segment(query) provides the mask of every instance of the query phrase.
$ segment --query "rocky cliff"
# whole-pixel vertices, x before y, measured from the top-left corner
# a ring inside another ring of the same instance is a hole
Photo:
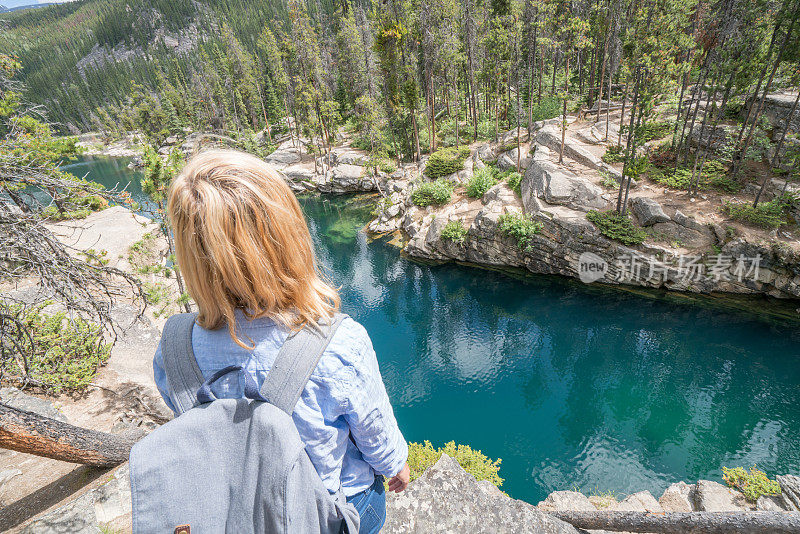
[[[663,207],[649,186],[634,187],[630,192],[629,206],[637,226],[649,236],[641,245],[628,246],[607,237],[587,218],[587,211],[612,209],[616,200],[616,191],[608,191],[599,184],[614,177],[603,162],[578,141],[569,141],[563,163],[558,163],[555,151],[556,131],[553,124],[541,123],[532,148],[534,154],[521,160],[525,169],[518,196],[505,181],[495,185],[476,201],[459,195],[445,206],[416,207],[411,200],[414,185],[426,180],[423,176],[403,190],[392,193],[378,210],[378,217],[368,226],[373,233],[401,230],[407,239],[404,250],[411,256],[440,261],[456,260],[484,265],[518,267],[534,272],[580,278],[588,258],[603,265],[604,273],[597,281],[609,284],[621,284],[702,293],[765,294],[781,298],[800,298],[800,254],[782,241],[751,235],[738,235],[712,219],[702,222],[676,208]],[[498,223],[503,214],[522,213],[541,227],[523,248],[501,231]],[[499,161],[507,154],[494,154],[490,147],[477,149],[467,167],[467,172],[484,164],[484,160]],[[467,231],[464,242],[458,243],[442,238],[442,231],[449,221],[459,221]],[[456,176],[446,178],[463,184],[469,177]]]

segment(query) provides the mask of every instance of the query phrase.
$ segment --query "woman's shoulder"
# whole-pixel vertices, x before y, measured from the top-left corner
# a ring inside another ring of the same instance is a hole
[[[315,372],[324,376],[333,376],[344,372],[353,371],[363,366],[372,351],[372,345],[366,329],[359,323],[349,316],[345,315],[326,348]]]

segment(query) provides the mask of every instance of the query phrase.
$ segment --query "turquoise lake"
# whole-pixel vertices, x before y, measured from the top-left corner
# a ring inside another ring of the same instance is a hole
[[[371,242],[361,229],[369,219],[371,203],[354,197],[303,197],[302,201],[321,263],[330,279],[341,288],[344,310],[365,326],[371,336],[399,423],[408,441],[429,440],[438,446],[452,440],[479,449],[492,458],[502,458],[503,489],[513,497],[535,503],[556,489],[579,489],[588,493],[612,491],[619,495],[646,489],[657,497],[671,482],[704,478],[721,480],[721,466],[757,466],[771,475],[800,472],[800,325],[767,321],[752,314],[658,296],[644,296],[551,276],[517,276],[452,264],[432,266],[405,259],[395,247],[380,240]],[[110,186],[125,185],[133,176],[125,161],[98,158],[73,163],[68,170]],[[141,193],[136,182],[129,187],[135,199]],[[754,309],[768,302],[753,300]]]

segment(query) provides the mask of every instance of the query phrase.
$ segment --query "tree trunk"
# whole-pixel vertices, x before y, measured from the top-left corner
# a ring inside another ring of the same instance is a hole
[[[709,69],[707,63],[708,55],[706,61],[706,67],[699,83],[699,87],[696,87],[697,91],[693,91],[693,101],[695,93],[698,93],[697,101],[694,107],[694,111],[692,113],[692,107],[691,102],[688,110],[687,111],[687,121],[690,112],[692,114],[691,125],[690,123],[688,134],[689,138],[691,138],[692,133],[696,120],[699,109],[700,103],[702,100],[702,91],[708,76]],[[690,148],[690,140],[684,140],[685,146],[683,147],[684,153],[683,160],[685,165],[688,159]]]
[[[775,153],[771,161],[771,167],[776,168],[779,161],[779,154],[785,140],[785,137],[789,129],[790,122],[796,111],[798,106],[798,101],[800,101],[800,87],[798,87],[798,94],[788,115],[786,119],[786,126],[781,133],[780,138],[776,146]]]
[[[603,85],[605,80],[605,76],[607,64],[607,55],[610,38],[610,31],[606,31],[606,37],[605,42],[603,50],[602,63],[599,87],[599,93],[597,105],[598,107],[597,120],[599,123],[600,117],[600,111],[602,104],[603,89]],[[607,97],[607,106],[611,107],[610,106],[610,97]]]
[[[617,213],[623,213],[622,201],[624,188],[626,180],[626,175],[630,158],[629,154],[631,150],[631,146],[634,139],[634,126],[638,100],[640,74],[637,66],[634,76],[634,91],[631,109],[631,116],[628,135],[626,143],[625,156],[622,174],[616,208]],[[635,156],[635,146],[633,146],[633,152]]]
[[[769,59],[772,53],[778,33],[780,27],[783,22],[783,18],[779,18],[778,22],[772,33],[771,39],[760,75],[754,92],[749,104],[747,114],[737,137],[735,147],[739,145],[749,122],[753,109],[753,107],[758,97],[764,77],[765,76],[769,66]]]
[[[565,95],[563,103],[562,122],[562,132],[558,163],[563,163],[563,155],[565,143],[565,134],[567,126],[566,118],[567,104],[567,99]]]
[[[619,531],[665,534],[785,534],[800,532],[800,513],[770,512],[674,512],[666,513],[595,511],[555,511],[547,513],[580,529]]]
[[[625,110],[626,102],[628,91],[628,84],[626,81],[622,101],[622,105],[619,128],[617,146],[621,146],[622,134],[622,128],[624,123],[625,115]]]
[[[599,41],[599,35],[595,39],[595,45],[593,48],[592,55],[589,78],[588,96],[587,103],[588,108],[592,108],[594,103],[595,87],[594,88],[595,80],[597,54],[600,46]]]
[[[741,165],[752,140],[756,127],[764,107],[764,103],[769,92],[776,72],[779,66],[787,45],[796,21],[796,18],[790,25],[779,50],[768,80],[752,121],[748,134],[743,145],[738,149],[734,155],[734,167],[731,178],[735,179],[741,169]],[[758,200],[763,189],[768,180],[765,177],[758,195],[757,195],[753,206],[757,205]]]
[[[111,467],[127,461],[131,448],[137,440],[117,435],[85,429],[29,412],[15,409],[0,402],[0,447],[11,450],[73,463],[85,464],[100,467]]]

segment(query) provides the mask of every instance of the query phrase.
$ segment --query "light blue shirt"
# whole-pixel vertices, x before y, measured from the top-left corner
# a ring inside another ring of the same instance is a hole
[[[366,489],[374,483],[375,473],[389,477],[396,475],[404,465],[408,456],[408,445],[399,429],[381,377],[376,356],[366,330],[352,318],[346,317],[336,331],[304,390],[292,416],[310,459],[328,490],[335,493],[341,486],[347,497]],[[226,327],[211,331],[195,325],[192,335],[193,352],[203,375],[207,379],[217,371],[231,365],[239,365],[261,385],[289,331],[266,318],[249,321],[237,310],[237,332],[246,345],[255,345],[254,350],[247,350],[234,343]],[[212,392],[219,398],[243,398],[244,381],[241,373],[230,373],[212,384]],[[156,384],[166,404],[175,412],[164,370],[161,343],[153,361]]]

